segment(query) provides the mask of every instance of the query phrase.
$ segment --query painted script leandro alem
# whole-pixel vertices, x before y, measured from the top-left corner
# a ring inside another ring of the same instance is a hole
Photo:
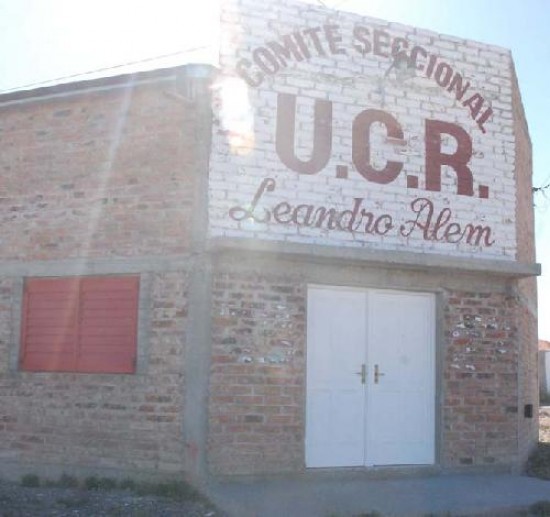
[[[437,209],[428,197],[419,197],[412,201],[409,206],[411,218],[402,224],[398,224],[390,214],[375,212],[364,206],[364,198],[354,198],[353,205],[344,210],[309,204],[292,204],[286,201],[280,202],[269,209],[264,207],[269,201],[269,193],[276,189],[276,179],[266,177],[258,188],[251,202],[245,206],[235,206],[230,209],[229,216],[237,222],[248,218],[257,222],[305,227],[382,236],[397,232],[400,236],[405,238],[417,233],[425,240],[490,247],[494,244],[491,227],[456,222],[450,208]],[[275,146],[278,157],[287,168],[300,174],[315,175],[325,168],[331,156],[332,146],[332,103],[327,100],[315,100],[314,113],[313,147],[309,160],[297,158],[295,147],[296,109],[297,99],[295,95],[279,93],[278,98]],[[426,119],[425,124],[425,191],[441,192],[442,166],[449,166],[457,176],[456,193],[461,196],[475,196],[473,176],[469,164],[472,154],[472,140],[466,131],[457,124],[436,120]],[[394,182],[403,169],[403,162],[387,160],[383,168],[375,168],[371,163],[371,126],[376,123],[384,126],[388,138],[399,140],[404,138],[402,127],[394,116],[387,112],[375,109],[367,109],[360,112],[354,119],[352,130],[352,159],[355,169],[366,181],[384,185]],[[445,153],[442,149],[443,136],[453,137],[457,147],[453,153]],[[482,200],[489,197],[489,188],[480,184],[477,193]],[[408,187],[419,189],[417,178],[407,177]],[[337,167],[337,177],[341,177]]]

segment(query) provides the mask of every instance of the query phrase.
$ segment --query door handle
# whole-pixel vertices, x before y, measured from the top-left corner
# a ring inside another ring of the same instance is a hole
[[[375,364],[374,369],[374,383],[377,384],[379,383],[379,379],[380,377],[385,375],[385,373],[381,373],[379,370],[379,365],[377,364]]]
[[[361,371],[359,372],[355,372],[356,375],[360,375],[361,377],[361,383],[364,384],[366,383],[366,366],[367,365],[363,364],[361,366]]]

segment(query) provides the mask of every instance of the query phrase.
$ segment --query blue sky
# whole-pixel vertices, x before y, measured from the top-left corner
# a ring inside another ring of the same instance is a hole
[[[72,79],[76,80],[126,72],[132,69],[148,69],[190,62],[213,62],[215,58],[215,27],[217,23],[217,0],[194,2],[171,0],[141,1],[137,0],[0,0],[0,91],[98,69],[116,67]],[[550,21],[550,0],[413,0],[306,0],[312,3],[325,5],[456,36],[502,46],[512,50],[534,150],[534,185],[539,186],[550,183]],[[537,261],[542,263],[543,275],[539,280],[539,334],[542,339],[550,339],[550,312],[550,188],[547,198],[539,193],[536,198]],[[138,61],[161,55],[169,56],[126,67],[117,67],[123,63]]]

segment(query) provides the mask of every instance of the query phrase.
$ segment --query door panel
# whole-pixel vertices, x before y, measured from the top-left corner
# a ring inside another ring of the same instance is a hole
[[[435,371],[433,337],[434,321],[434,305],[433,296],[428,294],[385,291],[370,291],[369,296],[368,319],[368,353],[367,360],[373,374],[376,364],[382,374],[376,384],[374,374],[370,376],[367,391],[367,465],[406,464],[432,464],[434,460],[434,399]]]
[[[307,397],[306,412],[306,467],[326,467],[405,464],[434,464],[435,418],[435,302],[432,294],[383,290],[366,290],[324,287],[311,287],[308,293]],[[361,364],[366,364],[366,384],[361,384]],[[379,378],[375,379],[375,364],[379,367]]]
[[[364,385],[358,375],[365,356],[365,331],[366,298],[363,292],[311,288],[308,294],[308,336],[306,434],[306,466],[311,467],[348,466],[364,465]]]

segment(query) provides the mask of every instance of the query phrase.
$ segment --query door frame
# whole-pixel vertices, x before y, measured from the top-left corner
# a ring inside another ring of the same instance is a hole
[[[306,323],[304,331],[305,337],[305,342],[303,414],[303,460],[304,468],[308,470],[355,470],[360,469],[367,470],[420,471],[433,470],[441,465],[443,437],[442,418],[442,405],[445,395],[443,378],[446,343],[444,337],[444,289],[419,286],[386,285],[382,286],[377,284],[357,285],[335,284],[337,283],[325,284],[310,281],[306,285]],[[307,362],[308,346],[307,323],[309,290],[316,288],[330,290],[343,290],[358,291],[377,290],[400,291],[404,293],[424,293],[434,295],[434,366],[435,370],[434,383],[434,427],[434,463],[427,465],[397,465],[350,467],[331,467],[323,468],[306,466],[305,456],[307,398]]]

